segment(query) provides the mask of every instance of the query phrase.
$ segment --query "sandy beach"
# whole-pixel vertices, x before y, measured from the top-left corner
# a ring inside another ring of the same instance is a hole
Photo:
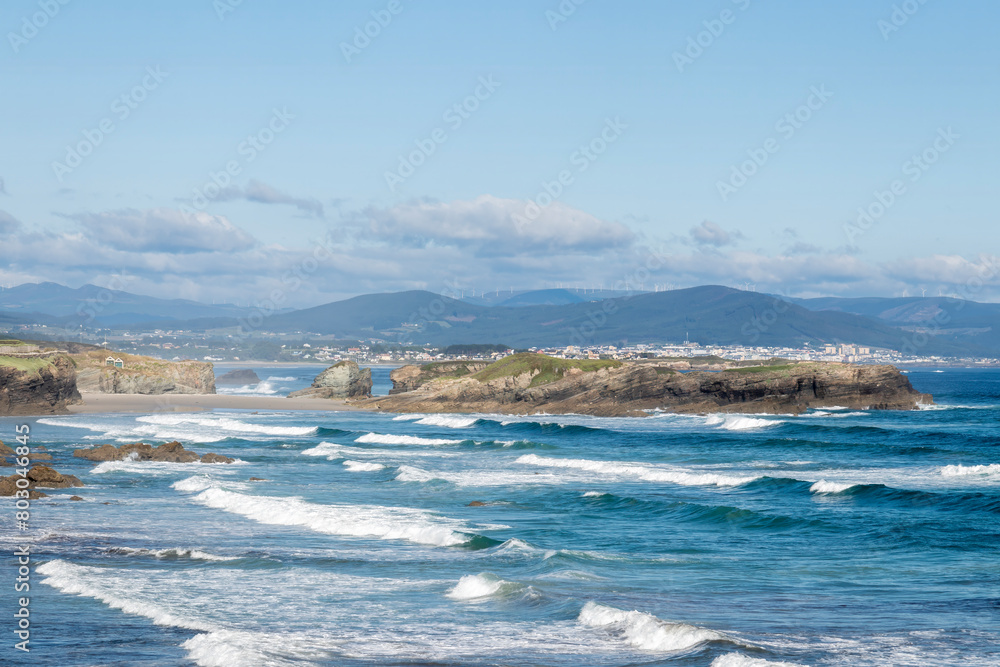
[[[148,413],[205,411],[219,409],[233,409],[263,411],[349,411],[360,410],[341,400],[331,399],[241,396],[210,394],[178,394],[156,395],[82,393],[84,403],[68,407],[71,414],[110,413]]]

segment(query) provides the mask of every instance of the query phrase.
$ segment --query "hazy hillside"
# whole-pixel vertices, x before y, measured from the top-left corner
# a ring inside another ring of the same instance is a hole
[[[421,291],[363,296],[270,318],[263,327],[277,331],[300,331],[351,337],[377,334],[391,340],[442,345],[467,342],[502,343],[519,346],[563,346],[573,344],[605,344],[692,340],[705,344],[737,344],[771,346],[847,342],[898,349],[904,346],[908,333],[895,326],[856,314],[833,311],[814,311],[770,296],[715,286],[707,286],[592,302],[514,307],[483,307]],[[923,349],[924,353],[965,354],[970,352],[953,339],[937,339]]]
[[[206,317],[238,317],[246,313],[246,309],[226,304],[216,306],[180,299],[167,300],[104,288],[89,284],[75,289],[51,282],[23,284],[9,289],[0,290],[0,321],[35,322],[60,325],[69,328],[83,324],[87,326],[124,326],[142,323],[154,323],[158,321],[183,320]]]

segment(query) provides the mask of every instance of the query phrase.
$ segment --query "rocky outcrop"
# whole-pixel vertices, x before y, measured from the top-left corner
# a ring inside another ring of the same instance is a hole
[[[261,379],[252,369],[235,369],[215,378],[216,385],[238,385],[240,386],[260,383]]]
[[[107,351],[85,353],[75,356],[78,366],[77,386],[81,392],[90,393],[159,395],[164,394],[216,394],[214,369],[212,363],[193,361],[166,361],[142,356],[114,353],[109,355],[124,362],[122,369],[106,365]]]
[[[391,412],[492,412],[516,414],[547,413],[574,413],[607,416],[641,416],[652,410],[693,413],[734,412],[767,413],[799,413],[810,408],[842,406],[854,409],[915,409],[919,403],[932,403],[931,396],[915,391],[907,377],[891,366],[865,366],[837,363],[805,363],[730,369],[717,372],[698,372],[680,373],[668,368],[645,364],[627,364],[587,371],[572,367],[554,380],[538,384],[537,373],[526,372],[483,380],[476,377],[434,380],[412,391],[368,400],[364,406]],[[477,375],[491,377],[488,369]]]
[[[47,466],[41,465],[36,465],[27,472],[26,477],[15,475],[0,478],[0,496],[13,496],[20,490],[29,490],[28,499],[36,499],[48,495],[36,489],[41,488],[72,488],[85,486],[76,476],[62,474]],[[18,485],[18,480],[28,479],[27,489],[21,489]]]
[[[404,366],[394,370],[389,374],[393,385],[389,392],[390,395],[412,391],[429,381],[441,377],[451,376],[458,377],[473,374],[487,367],[491,363],[486,361],[451,361],[447,362],[437,362],[421,366],[411,365]]]
[[[372,381],[370,368],[361,369],[355,361],[341,361],[320,373],[309,388],[291,393],[288,397],[338,399],[371,397]]]
[[[200,455],[193,451],[187,450],[177,440],[154,447],[144,443],[125,444],[118,447],[108,444],[86,449],[77,449],[72,453],[76,457],[96,462],[129,460],[186,463],[192,462],[213,463],[234,463],[233,459],[222,455],[211,453]]]
[[[66,355],[58,354],[47,356],[17,357],[0,357],[0,416],[11,415],[17,416],[26,415],[58,414],[67,412],[67,406],[82,402],[77,386],[77,375],[73,361]]]

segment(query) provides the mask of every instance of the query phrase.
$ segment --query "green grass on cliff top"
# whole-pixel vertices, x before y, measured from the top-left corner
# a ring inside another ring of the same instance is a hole
[[[622,361],[612,360],[589,360],[561,359],[533,353],[520,353],[503,358],[471,376],[475,379],[484,382],[506,377],[514,377],[527,373],[537,373],[529,386],[537,386],[549,383],[562,378],[567,370],[575,368],[589,373],[604,368],[617,368],[623,365]]]
[[[0,366],[12,367],[20,371],[31,372],[36,372],[52,364],[51,358],[25,357],[20,357],[0,356]]]

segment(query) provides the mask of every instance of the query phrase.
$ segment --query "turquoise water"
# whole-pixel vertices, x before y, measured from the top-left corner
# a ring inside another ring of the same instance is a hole
[[[30,537],[33,541],[31,654],[17,654],[8,629],[2,654],[9,663],[42,665],[669,665],[732,667],[779,665],[1000,665],[1000,373],[974,370],[911,371],[915,387],[934,394],[940,409],[904,413],[825,410],[799,416],[654,416],[647,419],[475,416],[393,416],[362,413],[216,413],[32,418],[32,443],[48,446],[60,471],[76,474],[88,485],[33,504]],[[70,457],[72,448],[108,442],[160,442],[174,439],[199,452],[214,451],[240,459],[238,464],[92,463]],[[0,516],[5,551],[17,543],[11,508]],[[0,438],[10,443],[17,420],[1,419]],[[14,597],[6,584],[0,612],[9,619]]]

